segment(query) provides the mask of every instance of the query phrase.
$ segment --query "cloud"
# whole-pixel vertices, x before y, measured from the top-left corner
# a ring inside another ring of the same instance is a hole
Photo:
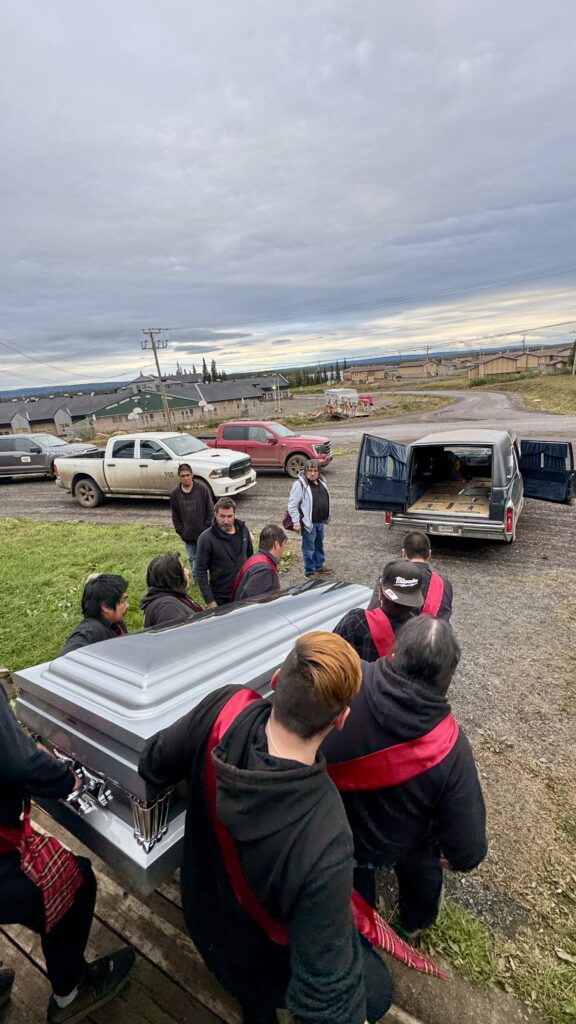
[[[566,0],[515,0],[456,5],[450,0],[416,0],[405,7],[373,0],[354,6],[343,0],[308,0],[304,16],[298,4],[219,0],[198,8],[173,0],[168,11],[149,0],[118,0],[105,23],[95,0],[76,5],[28,0],[5,11],[0,79],[4,151],[0,247],[0,337],[37,359],[55,363],[57,370],[0,353],[18,385],[25,370],[52,383],[113,372],[129,374],[149,365],[150,355],[140,349],[143,327],[173,327],[161,364],[172,370],[180,357],[208,350],[240,370],[288,359],[347,357],[386,345],[445,344],[447,337],[482,334],[482,323],[524,325],[534,311],[533,292],[521,274],[539,274],[538,322],[564,320],[562,267],[572,262],[576,214],[571,170],[576,156],[572,105],[576,74],[573,52],[576,8]]]

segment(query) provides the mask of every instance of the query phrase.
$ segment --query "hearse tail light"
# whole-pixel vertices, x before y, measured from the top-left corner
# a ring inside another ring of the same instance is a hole
[[[387,525],[391,524],[392,515],[391,511],[386,511],[385,514],[385,521]]]
[[[513,519],[514,511],[512,507],[508,507],[506,510],[506,516],[505,531],[508,535],[513,533]]]

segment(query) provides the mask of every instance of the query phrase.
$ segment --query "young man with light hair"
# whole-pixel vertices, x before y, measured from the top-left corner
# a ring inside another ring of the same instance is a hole
[[[321,742],[333,730],[342,729],[361,681],[360,658],[344,640],[330,633],[314,632],[301,636],[270,684],[276,689],[272,700],[261,700],[256,692],[229,684],[209,696],[184,718],[149,741],[141,757],[140,772],[147,781],[162,788],[187,780],[185,844],[181,878],[184,913],[190,934],[210,970],[240,1002],[244,1024],[274,1024],[277,1007],[287,1006],[297,1024],[362,1024],[379,1020],[389,1007],[392,995],[389,971],[370,945],[361,941],[352,916],[352,839],[339,795],[327,776],[325,759],[317,753]]]

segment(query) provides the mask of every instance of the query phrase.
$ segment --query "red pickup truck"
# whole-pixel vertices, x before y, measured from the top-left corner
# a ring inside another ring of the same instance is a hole
[[[332,459],[330,440],[325,437],[299,434],[276,422],[248,420],[226,422],[220,425],[216,436],[202,436],[198,438],[211,447],[219,447],[248,454],[254,468],[282,468],[290,476],[295,478],[302,470],[307,460],[316,459],[321,467],[325,467]]]

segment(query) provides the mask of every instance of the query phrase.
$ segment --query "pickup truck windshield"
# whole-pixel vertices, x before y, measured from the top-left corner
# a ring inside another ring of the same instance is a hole
[[[209,447],[198,439],[188,434],[183,434],[167,439],[163,439],[164,444],[178,456],[184,456],[207,449]]]
[[[264,423],[264,426],[278,435],[284,437],[295,436],[294,432],[287,428],[281,424],[273,422],[275,423]]]

